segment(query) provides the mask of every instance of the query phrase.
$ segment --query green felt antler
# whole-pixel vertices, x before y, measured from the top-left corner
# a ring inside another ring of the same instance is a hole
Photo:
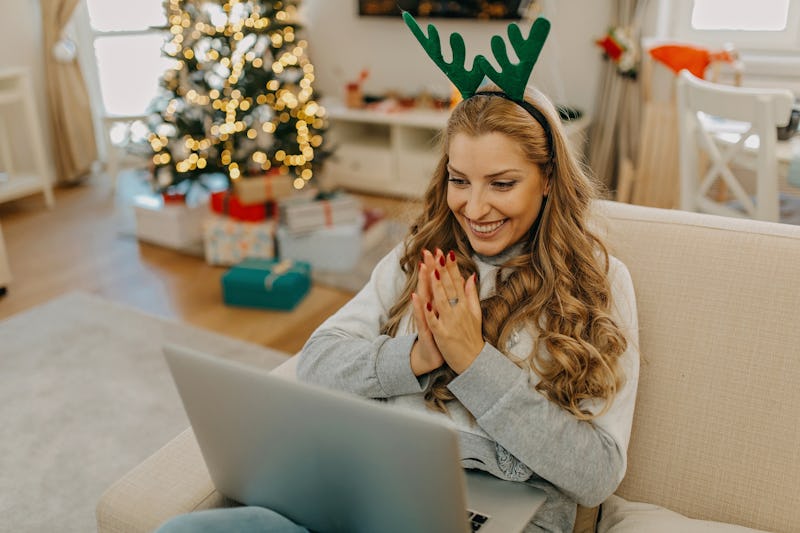
[[[515,24],[510,24],[507,31],[510,43],[520,61],[516,64],[512,63],[509,58],[504,40],[498,35],[492,36],[491,45],[493,54],[501,69],[500,73],[482,56],[477,57],[475,62],[480,64],[481,70],[508,95],[515,100],[522,100],[530,76],[550,30],[550,23],[546,18],[538,17],[532,25],[528,39],[524,38],[519,27]]]
[[[466,49],[463,37],[458,33],[450,34],[450,42],[453,55],[453,60],[449,63],[443,58],[438,30],[432,24],[428,24],[428,33],[427,37],[411,14],[403,11],[403,19],[407,25],[428,55],[452,82],[459,91],[464,99],[473,95],[484,78],[484,73],[479,66],[478,60],[482,55],[476,58],[471,69],[465,67]]]

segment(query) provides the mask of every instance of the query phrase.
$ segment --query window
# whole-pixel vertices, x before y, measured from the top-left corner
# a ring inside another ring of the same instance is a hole
[[[167,23],[162,0],[81,0],[76,10],[67,33],[78,42],[79,58],[89,93],[99,149],[108,166],[109,174],[116,174],[118,159],[126,156],[129,148],[139,145],[146,134],[146,126],[140,121],[125,118],[144,115],[150,103],[159,91],[159,78],[172,64],[171,60],[163,57],[161,52],[166,30],[162,29]],[[133,158],[138,163],[140,158]]]
[[[162,0],[85,0],[88,13],[89,31],[94,51],[96,71],[92,77],[99,88],[105,115],[136,115],[143,114],[152,98],[157,94],[159,77],[171,66],[171,60],[161,56],[161,47],[164,41],[164,31],[158,28],[166,25]]]
[[[789,0],[690,0],[672,0],[675,4],[674,33],[677,38],[688,41],[718,45],[725,43],[732,43],[741,50],[784,51],[800,51],[800,2]]]
[[[786,29],[789,6],[789,0],[762,0],[758,3],[750,1],[712,0],[695,0],[691,16],[691,25],[693,30],[710,31],[708,30],[761,31],[779,32]]]

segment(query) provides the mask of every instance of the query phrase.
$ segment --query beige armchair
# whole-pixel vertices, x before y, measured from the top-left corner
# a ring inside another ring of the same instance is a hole
[[[613,253],[629,267],[636,291],[640,327],[641,375],[626,475],[616,495],[604,504],[599,526],[601,533],[743,531],[742,526],[784,533],[800,531],[800,472],[798,408],[800,401],[800,332],[795,315],[800,307],[800,227],[764,222],[603,202],[597,208],[606,219],[597,225],[606,234]],[[191,431],[187,430],[111,487],[96,507],[99,533],[148,531],[175,514],[229,503],[214,490]],[[278,371],[291,372],[291,362]]]

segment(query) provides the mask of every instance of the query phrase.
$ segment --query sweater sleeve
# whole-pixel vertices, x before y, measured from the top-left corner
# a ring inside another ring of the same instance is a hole
[[[381,260],[373,271],[368,282],[357,295],[323,323],[311,336],[298,356],[298,377],[305,381],[371,398],[381,398],[421,392],[423,388],[410,368],[410,352],[416,338],[415,334],[392,337],[380,334],[381,325],[387,320],[389,310],[396,301],[403,287],[405,276],[399,265],[402,243]]]
[[[469,368],[449,384],[450,390],[475,417],[479,426],[499,444],[538,475],[553,484],[575,501],[586,506],[597,506],[616,490],[626,471],[626,457],[638,381],[639,356],[638,349],[638,328],[633,287],[627,268],[613,257],[609,273],[613,297],[612,316],[627,338],[627,348],[620,361],[625,377],[625,382],[615,397],[609,410],[592,422],[579,421],[564,409],[549,401],[532,387],[528,371],[520,368],[493,346],[486,344],[478,357]],[[599,411],[600,405],[586,404],[587,409]]]

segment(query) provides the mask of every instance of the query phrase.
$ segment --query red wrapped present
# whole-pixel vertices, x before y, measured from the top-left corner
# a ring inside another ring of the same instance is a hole
[[[181,205],[186,204],[186,193],[180,193],[163,191],[162,196],[164,205]]]
[[[210,201],[210,205],[213,212],[220,214],[226,215],[237,220],[257,222],[272,218],[278,213],[274,202],[267,202],[259,204],[247,205],[242,203],[238,196],[230,191],[219,191],[211,194]]]

